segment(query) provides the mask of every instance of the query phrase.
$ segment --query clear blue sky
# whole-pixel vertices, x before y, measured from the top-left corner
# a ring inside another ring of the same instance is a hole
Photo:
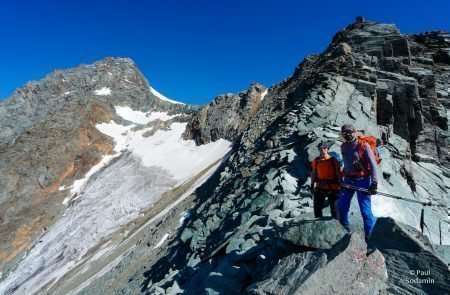
[[[414,33],[439,29],[450,31],[450,1],[371,1],[366,4],[361,1],[264,1],[226,1],[162,0],[122,1],[106,0],[30,1],[13,0],[0,3],[0,98],[8,98],[14,90],[30,80],[39,80],[55,69],[66,69],[82,63],[91,63],[108,56],[132,58],[154,88],[171,98],[190,103],[206,103],[220,93],[235,92],[246,89],[251,82],[257,81],[269,86],[291,75],[295,67],[306,55],[322,51],[328,44],[335,33],[353,21],[357,15],[380,22],[395,23],[403,33]]]

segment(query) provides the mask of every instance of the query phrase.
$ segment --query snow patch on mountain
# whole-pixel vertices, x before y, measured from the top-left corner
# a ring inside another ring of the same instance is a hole
[[[130,151],[142,158],[143,165],[147,167],[157,166],[167,171],[181,183],[188,177],[196,174],[202,170],[211,163],[224,156],[231,148],[231,142],[221,139],[205,145],[197,146],[193,140],[183,140],[181,136],[186,127],[187,123],[172,123],[169,130],[158,130],[152,137],[145,137],[142,135],[150,129],[145,129],[134,132],[130,130],[135,126],[122,126],[112,121],[109,123],[105,123],[97,125],[97,129],[103,133],[114,138],[116,145],[114,150],[118,152],[125,149]]]
[[[261,99],[262,101],[267,94],[268,92],[268,89],[267,89],[262,93],[261,94]]]
[[[137,131],[131,131],[136,125],[123,126],[112,121],[109,123],[96,124],[96,128],[101,132],[113,138],[115,142],[114,155],[105,155],[98,164],[91,168],[84,178],[76,180],[71,187],[71,197],[65,199],[62,204],[67,204],[72,197],[79,194],[92,175],[93,175],[104,167],[113,159],[119,156],[123,152],[127,150],[131,151],[143,159],[143,164],[148,167],[156,166],[166,170],[181,183],[186,180],[189,176],[195,175],[211,163],[224,156],[231,148],[231,142],[221,139],[206,145],[197,146],[193,140],[183,140],[181,136],[186,127],[187,123],[171,123],[169,131],[159,130],[151,137],[142,136],[153,128],[148,128]],[[135,111],[128,107],[122,107],[116,106],[115,108],[118,115],[125,119],[138,124],[147,124],[157,119],[166,120],[176,117],[176,115],[169,115],[164,112],[157,112],[147,113]]]
[[[130,121],[137,124],[146,124],[151,122],[157,119],[164,121],[170,120],[171,119],[177,116],[178,115],[169,115],[165,112],[147,112],[135,111],[130,108],[131,107],[126,107],[116,106],[115,109],[117,114],[126,120]]]
[[[94,91],[94,93],[97,95],[110,95],[111,93],[111,89],[106,87],[104,87],[102,88]]]
[[[150,90],[152,94],[153,94],[162,100],[165,101],[175,104],[180,104],[184,105],[184,103],[173,100],[166,97],[154,89],[155,88],[150,87]]]
[[[83,187],[87,182],[90,178],[93,175],[99,171],[104,167],[114,158],[120,154],[115,154],[117,155],[108,155],[104,156],[98,164],[91,168],[85,176],[84,178],[74,181],[74,183],[71,187],[70,186],[72,195],[73,195],[80,192]],[[66,198],[63,203],[63,204],[67,204],[70,198]],[[60,190],[62,190],[61,187]]]

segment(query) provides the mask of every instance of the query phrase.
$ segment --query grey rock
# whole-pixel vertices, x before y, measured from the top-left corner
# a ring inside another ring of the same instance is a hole
[[[277,195],[280,191],[280,179],[278,178],[274,178],[276,179],[269,180],[265,186],[264,189],[267,193],[273,196]]]
[[[297,201],[293,201],[286,198],[283,200],[283,204],[282,208],[284,212],[289,212],[295,209],[299,206],[299,202]]]
[[[450,65],[450,50],[447,48],[443,49],[441,49],[436,52],[433,56],[433,61],[437,63],[443,63],[449,65]]]
[[[215,272],[211,272],[207,278],[202,289],[205,290],[206,294],[213,295],[217,295],[226,293],[231,292],[229,293],[234,293],[238,292],[241,287],[241,284],[239,280],[224,276],[222,273]]]
[[[389,294],[403,294],[406,292],[416,294],[445,294],[450,292],[450,271],[447,264],[436,255],[429,240],[414,229],[397,223],[392,218],[379,218],[375,226],[372,237],[369,241],[369,247],[378,249],[384,256],[389,277],[387,290]],[[414,283],[416,280],[424,280],[423,283]]]
[[[288,173],[284,173],[283,175],[282,173],[280,184],[282,191],[282,192],[286,194],[295,193],[297,189],[297,181],[299,181]]]
[[[347,233],[337,220],[333,219],[317,219],[313,220],[295,220],[286,225],[285,230],[281,235],[282,238],[289,241],[295,245],[319,249],[329,249],[342,239]]]
[[[246,291],[250,294],[376,294],[384,290],[387,277],[386,268],[383,257],[378,250],[366,256],[366,246],[364,242],[354,234],[328,251],[308,252],[298,254],[294,254],[283,259],[280,262],[264,280],[255,284],[250,286]]]
[[[450,264],[450,245],[434,245],[435,253],[444,261],[448,264]]]
[[[245,239],[239,238],[234,238],[230,240],[226,249],[226,253],[229,253],[236,250],[240,250],[241,248],[241,243],[242,245],[245,241]]]
[[[192,116],[184,133],[182,138],[189,139],[193,139],[199,145],[215,141],[221,138],[234,141],[247,126],[252,118],[259,108],[262,101],[260,96],[267,89],[259,83],[252,83],[247,91],[236,94],[227,94],[218,96],[210,103],[204,107]]]

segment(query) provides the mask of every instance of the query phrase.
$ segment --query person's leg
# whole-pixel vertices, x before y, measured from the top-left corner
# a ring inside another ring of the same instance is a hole
[[[323,210],[324,201],[325,197],[324,192],[318,189],[317,189],[314,194],[314,212],[315,218],[319,218],[323,216],[322,210]]]
[[[337,203],[339,219],[340,223],[348,230],[346,231],[350,231],[349,224],[349,218],[348,218],[351,201],[352,198],[355,191],[343,188],[342,188],[339,193],[338,203]],[[350,184],[350,180],[344,179],[344,184]]]
[[[329,191],[328,194],[328,201],[330,205],[330,209],[331,215],[332,217],[339,220],[337,212],[337,208],[338,192],[336,191]]]
[[[375,223],[375,219],[372,212],[371,205],[371,197],[368,193],[357,191],[357,196],[361,214],[363,219],[366,238],[370,237]],[[355,184],[359,187],[366,189],[370,186],[370,178],[363,178],[365,179],[358,180]]]

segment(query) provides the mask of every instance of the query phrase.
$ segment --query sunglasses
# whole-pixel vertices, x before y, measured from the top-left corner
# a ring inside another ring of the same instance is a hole
[[[319,149],[324,150],[324,149],[328,149],[328,147],[319,147]]]
[[[345,135],[351,134],[354,132],[352,131],[343,131],[342,134]]]

